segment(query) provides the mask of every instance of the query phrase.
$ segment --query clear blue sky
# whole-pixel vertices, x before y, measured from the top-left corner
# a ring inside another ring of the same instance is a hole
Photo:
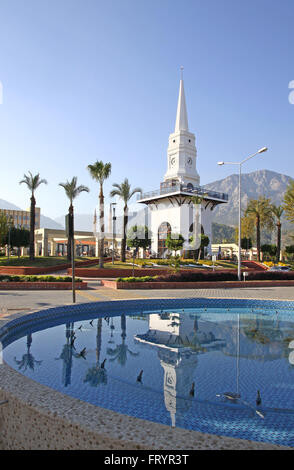
[[[67,212],[68,202],[59,183],[78,175],[79,183],[90,186],[91,194],[84,193],[76,200],[75,208],[78,213],[92,212],[97,203],[98,187],[90,178],[86,166],[98,159],[112,163],[112,174],[105,187],[107,197],[113,182],[121,183],[126,176],[133,185],[140,186],[147,191],[157,188],[166,170],[166,153],[169,134],[174,130],[179,82],[179,67],[185,66],[184,77],[190,131],[195,132],[198,152],[197,166],[202,185],[233,173],[234,167],[217,167],[218,160],[238,160],[267,145],[270,151],[247,163],[246,171],[265,168],[294,176],[294,106],[288,102],[288,84],[294,77],[294,0],[106,0],[0,0],[0,80],[3,85],[3,103],[0,107],[1,198],[27,208],[29,204],[29,193],[18,182],[26,171],[38,172],[50,183],[37,191],[37,202],[45,215],[55,217]]]

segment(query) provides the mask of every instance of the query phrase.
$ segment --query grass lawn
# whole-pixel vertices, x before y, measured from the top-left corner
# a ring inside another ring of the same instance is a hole
[[[31,261],[28,256],[24,257],[10,256],[9,263],[7,257],[0,257],[0,266],[15,266],[38,267],[47,267],[64,264],[69,263],[66,257],[36,257],[34,261]],[[75,259],[77,261],[85,261],[94,258],[86,257],[80,257]]]

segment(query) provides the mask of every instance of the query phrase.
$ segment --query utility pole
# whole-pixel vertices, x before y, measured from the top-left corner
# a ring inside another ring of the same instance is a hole
[[[116,203],[111,203],[110,206],[111,207],[113,212],[112,219],[112,263],[114,266],[114,256],[115,242],[116,232],[115,234],[116,229],[116,225],[115,223],[116,219],[115,212],[115,207]]]

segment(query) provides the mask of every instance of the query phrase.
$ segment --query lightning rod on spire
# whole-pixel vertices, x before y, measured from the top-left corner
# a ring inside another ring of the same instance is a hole
[[[181,80],[183,80],[183,72],[184,68],[182,65],[180,68]]]

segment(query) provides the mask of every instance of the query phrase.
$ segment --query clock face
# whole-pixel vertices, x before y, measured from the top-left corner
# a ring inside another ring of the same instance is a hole
[[[192,164],[192,159],[190,156],[187,160],[187,163],[190,167]]]

